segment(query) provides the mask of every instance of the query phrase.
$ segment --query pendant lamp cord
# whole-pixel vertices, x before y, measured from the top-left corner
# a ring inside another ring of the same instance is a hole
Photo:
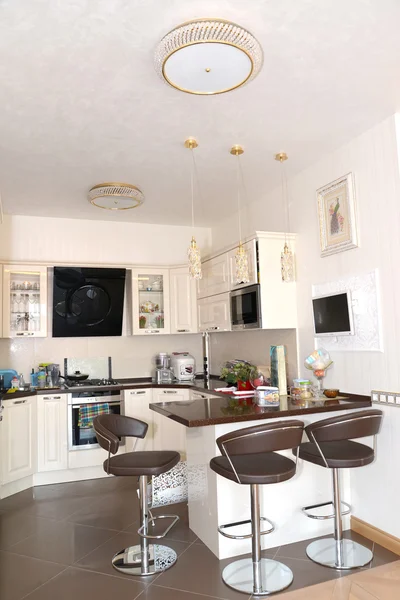
[[[195,219],[194,199],[195,191],[195,185],[197,188],[197,192],[200,205],[202,204],[202,190],[199,179],[196,161],[193,147],[191,150],[192,163],[191,161],[191,187],[192,209],[192,225],[193,233],[194,235]]]
[[[237,158],[237,196],[238,218],[239,239],[239,243],[242,243],[242,236],[241,215],[240,189],[241,170],[240,157],[238,153]]]
[[[288,192],[287,179],[286,174],[285,165],[283,161],[281,161],[281,179],[282,195],[284,204],[285,220],[285,244],[287,244],[287,233],[290,233],[290,221],[288,201]]]
[[[195,161],[193,151],[193,149],[191,149],[191,201],[192,223],[192,235],[194,235],[194,224],[195,220],[194,213],[194,179]]]

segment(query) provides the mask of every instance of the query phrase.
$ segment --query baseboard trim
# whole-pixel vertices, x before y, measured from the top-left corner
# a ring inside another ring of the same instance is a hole
[[[400,539],[377,528],[351,515],[351,530],[352,530],[370,540],[377,543],[392,552],[400,555]]]

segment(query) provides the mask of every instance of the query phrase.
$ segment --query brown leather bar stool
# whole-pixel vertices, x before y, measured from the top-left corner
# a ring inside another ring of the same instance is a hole
[[[296,420],[288,420],[265,425],[250,427],[226,434],[216,440],[222,455],[214,458],[210,461],[210,468],[218,474],[241,485],[249,485],[251,493],[251,520],[219,526],[218,530],[222,535],[235,539],[252,538],[252,557],[234,561],[224,568],[222,578],[226,585],[238,591],[256,596],[266,595],[286,589],[293,582],[293,574],[289,567],[277,561],[261,557],[261,536],[271,532],[273,527],[261,533],[260,521],[265,519],[260,516],[259,486],[286,481],[295,475],[297,462],[275,452],[286,449],[298,449],[301,442],[304,426],[303,422]],[[251,522],[251,534],[244,536],[227,535],[226,528]]]
[[[376,441],[376,436],[379,431],[382,419],[382,410],[365,410],[342,416],[330,418],[310,424],[304,429],[310,441],[300,445],[299,457],[306,461],[332,470],[333,484],[333,502],[327,502],[302,508],[307,517],[321,519],[334,518],[334,536],[314,541],[307,546],[306,551],[308,557],[315,562],[322,565],[340,570],[352,569],[366,565],[372,560],[373,554],[369,549],[358,543],[348,539],[343,539],[342,530],[342,515],[350,513],[350,506],[346,505],[349,509],[342,512],[341,507],[341,501],[339,473],[342,468],[358,468],[372,463],[375,457]],[[333,514],[325,516],[318,516],[311,510],[333,504]],[[374,435],[374,448],[350,440]]]
[[[93,425],[97,439],[101,447],[108,451],[108,457],[103,466],[106,473],[118,476],[139,476],[140,521],[142,526],[137,530],[140,537],[140,545],[128,547],[117,553],[112,560],[113,567],[117,570],[130,575],[146,576],[161,572],[171,567],[177,560],[176,552],[172,548],[162,545],[149,543],[149,539],[159,539],[165,536],[179,518],[175,515],[149,516],[148,498],[147,493],[148,477],[159,475],[168,471],[176,465],[180,459],[179,453],[174,451],[145,451],[131,452],[112,457],[111,454],[116,454],[122,437],[129,437],[144,438],[147,432],[148,424],[133,418],[119,415],[106,414],[96,417],[93,421]],[[156,520],[161,518],[171,518],[172,522],[166,530],[160,535],[150,535],[148,528],[149,523],[154,524]]]

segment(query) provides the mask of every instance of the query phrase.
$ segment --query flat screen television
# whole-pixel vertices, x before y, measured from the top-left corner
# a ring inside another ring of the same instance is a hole
[[[351,301],[351,295],[349,291],[315,297],[312,299],[314,327],[315,336],[331,336],[354,335],[354,328]]]

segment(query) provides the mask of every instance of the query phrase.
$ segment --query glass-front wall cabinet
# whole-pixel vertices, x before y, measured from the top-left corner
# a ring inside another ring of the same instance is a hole
[[[3,265],[3,337],[18,337],[23,336],[46,337],[47,333],[47,267],[41,266]]]
[[[133,334],[165,334],[170,333],[169,286],[169,269],[132,269],[132,298],[133,320]]]

